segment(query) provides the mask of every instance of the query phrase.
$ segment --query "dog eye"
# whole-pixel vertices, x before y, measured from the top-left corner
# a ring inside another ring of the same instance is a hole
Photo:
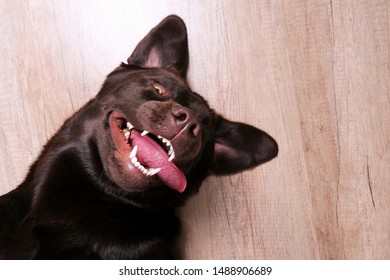
[[[161,96],[165,97],[169,97],[170,96],[169,94],[161,84],[154,82],[152,85],[156,91],[156,93],[160,95]]]

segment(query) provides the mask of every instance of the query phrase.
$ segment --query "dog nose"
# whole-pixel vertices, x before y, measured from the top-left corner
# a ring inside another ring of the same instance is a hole
[[[201,135],[201,128],[199,122],[190,109],[181,106],[175,105],[173,105],[171,111],[173,116],[175,120],[176,126],[181,129],[185,129],[189,131],[193,136],[197,137]]]

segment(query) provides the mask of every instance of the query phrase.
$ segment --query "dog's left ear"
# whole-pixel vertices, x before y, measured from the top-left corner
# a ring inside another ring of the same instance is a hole
[[[252,168],[270,160],[277,156],[278,152],[278,146],[275,140],[265,132],[254,127],[246,124],[229,121],[220,116],[217,117],[215,140],[214,156],[211,165],[211,172],[218,175],[231,174]]]
[[[174,15],[171,15],[166,18],[150,31],[138,45],[132,54],[128,59],[128,65],[135,65],[144,68],[152,68],[159,67],[168,68],[174,70],[183,78],[185,78],[187,72],[189,56],[188,53],[188,45],[186,27],[182,19]]]

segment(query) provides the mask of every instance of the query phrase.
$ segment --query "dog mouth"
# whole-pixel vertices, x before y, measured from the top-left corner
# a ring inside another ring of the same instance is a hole
[[[156,177],[168,187],[181,193],[185,190],[187,182],[185,176],[181,170],[174,164],[175,154],[174,148],[169,140],[160,135],[156,135],[145,130],[141,131],[136,129],[123,115],[118,112],[112,112],[109,118],[109,123],[111,134],[116,150],[119,154],[122,161],[127,168],[126,172],[138,172],[147,178]]]

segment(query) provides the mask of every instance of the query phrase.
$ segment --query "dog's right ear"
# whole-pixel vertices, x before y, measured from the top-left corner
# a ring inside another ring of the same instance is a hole
[[[189,55],[188,54],[188,45],[186,27],[182,19],[175,15],[171,15],[166,18],[150,31],[137,46],[132,54],[128,59],[128,64],[138,66],[144,68],[152,68],[161,67],[170,69],[175,71],[183,78],[185,78],[187,72]]]
[[[221,116],[217,116],[215,135],[215,140],[214,155],[210,169],[211,173],[217,175],[225,175],[232,174],[253,168],[276,157],[278,153],[278,144],[272,137],[265,132],[257,128],[247,124],[229,121]]]

